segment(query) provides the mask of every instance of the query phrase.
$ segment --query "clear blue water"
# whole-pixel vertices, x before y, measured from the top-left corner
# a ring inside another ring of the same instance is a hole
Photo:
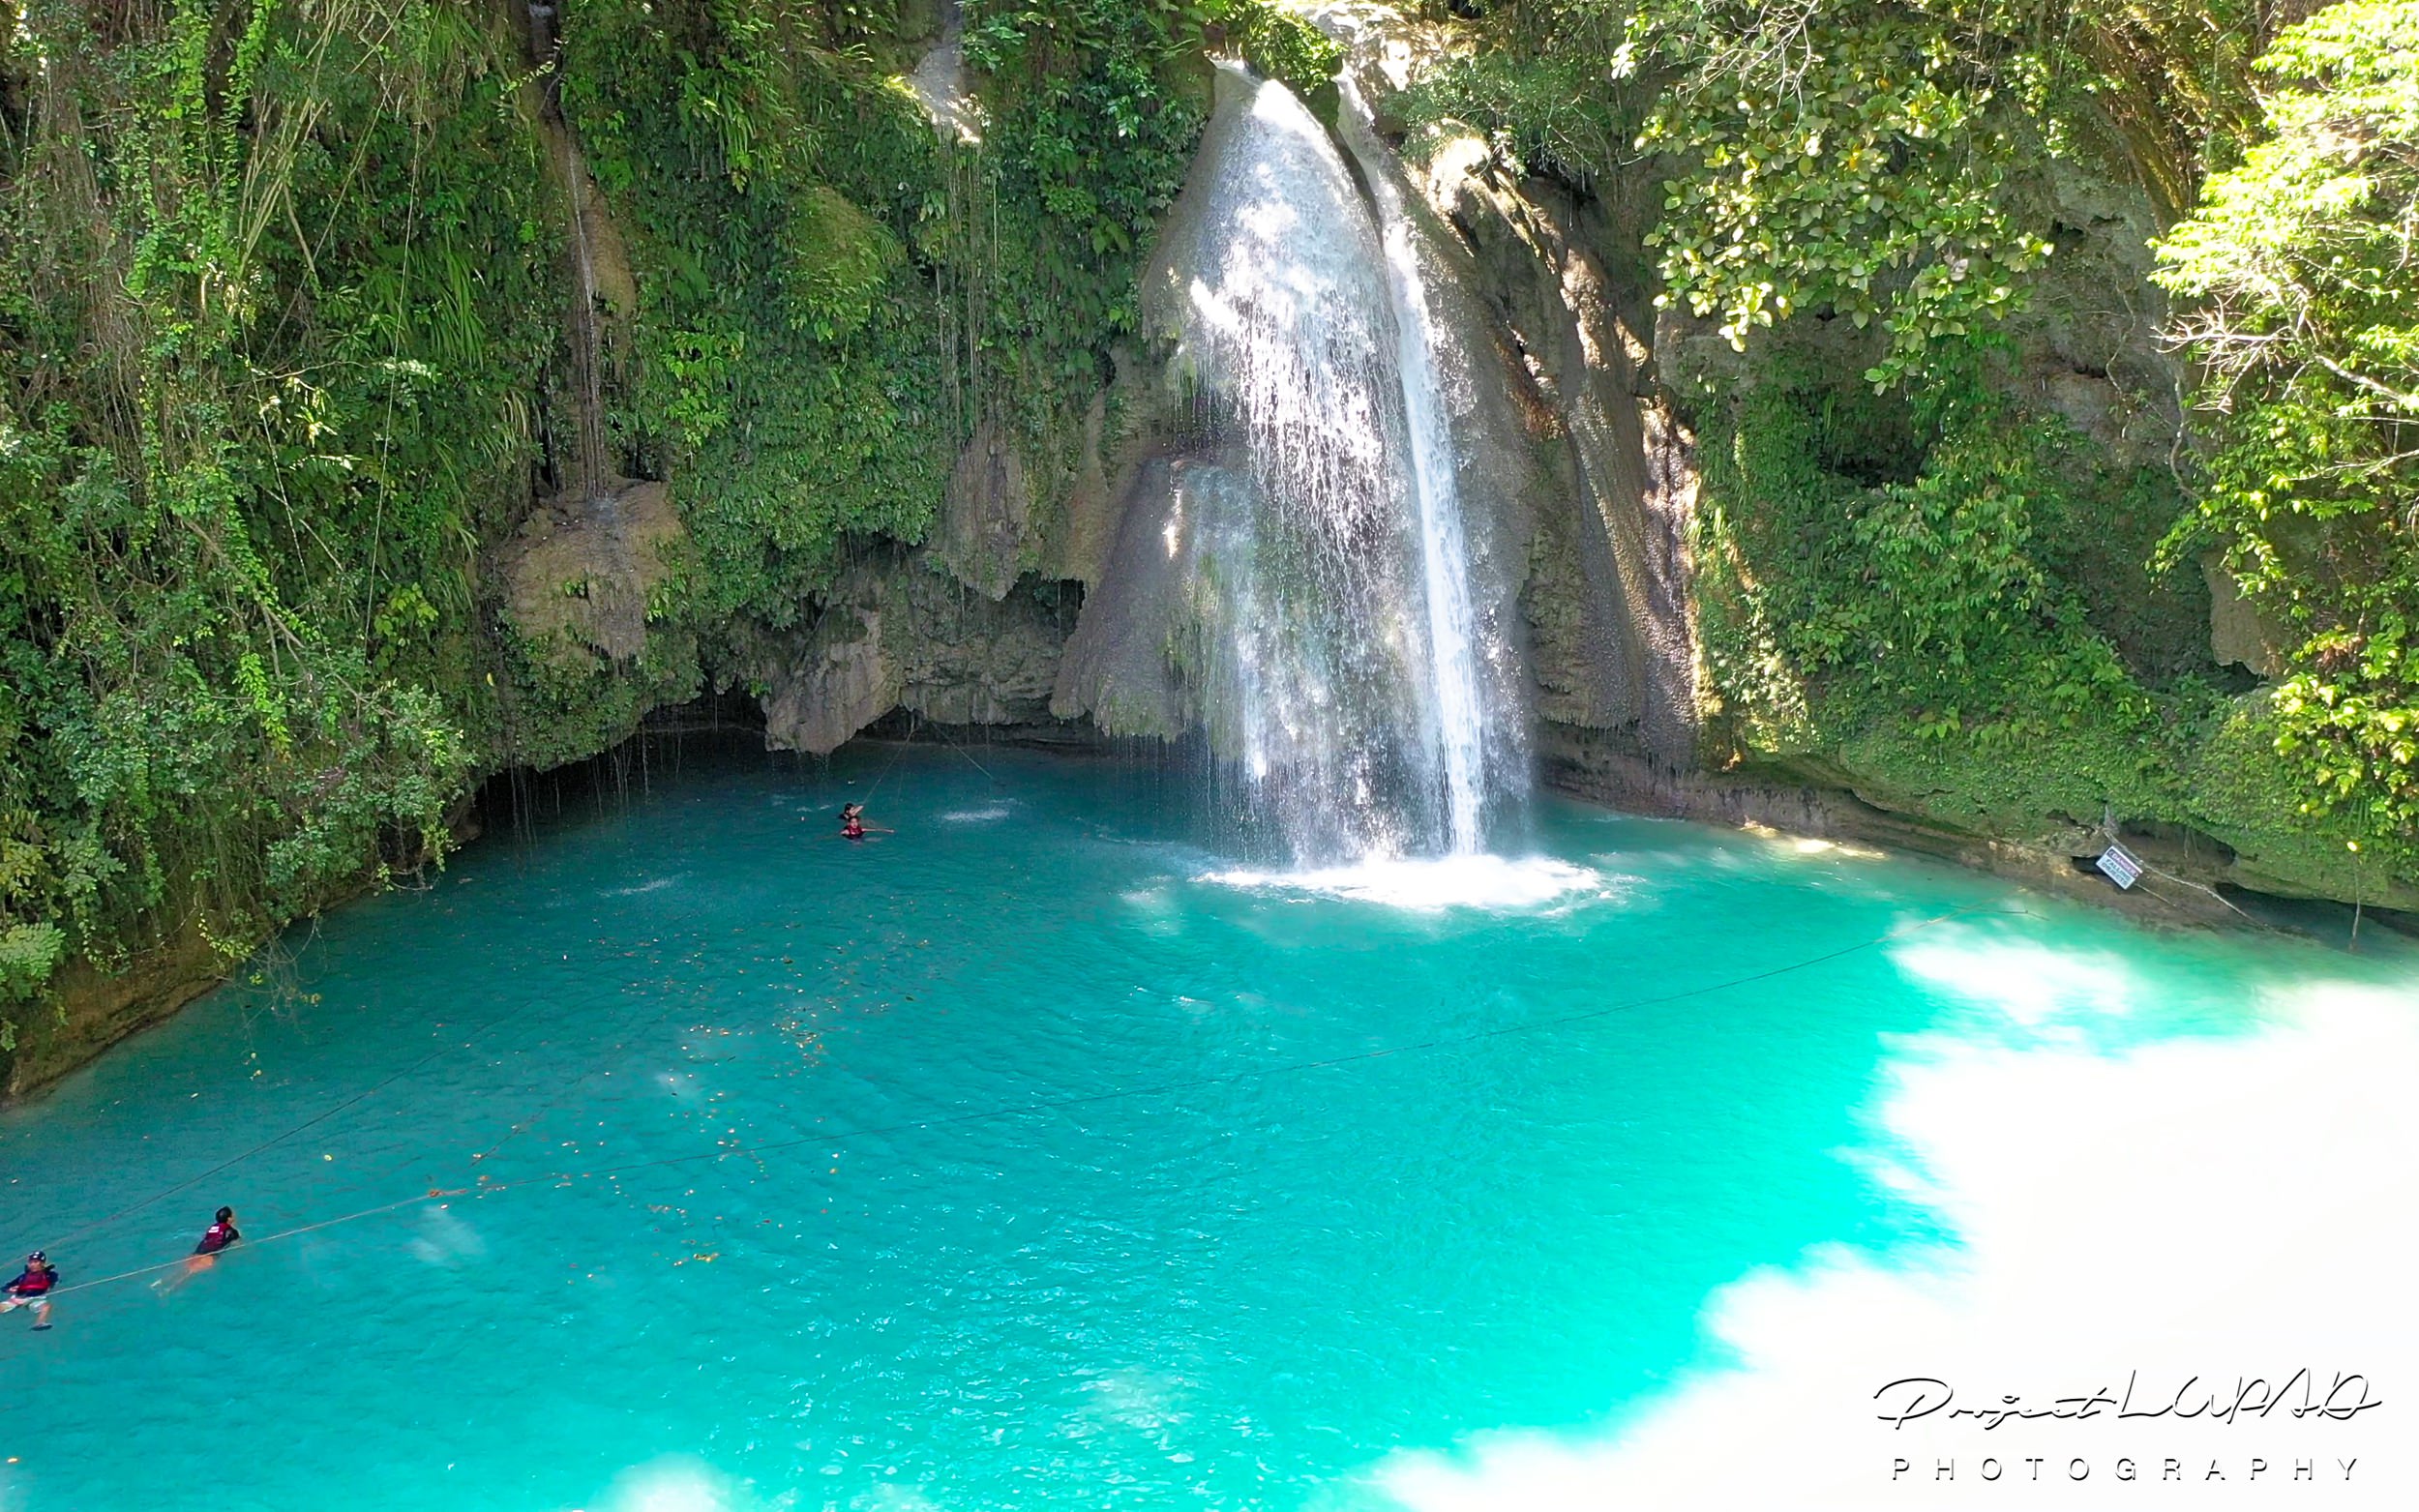
[[[875,749],[821,769],[732,762],[460,855],[432,887],[348,906],[291,939],[289,969],[220,992],[0,1122],[1,1247],[48,1242],[72,1284],[179,1255],[223,1201],[255,1240],[435,1189],[467,1191],[247,1247],[169,1291],[139,1276],[65,1296],[51,1333],[0,1318],[0,1508],[15,1512],[172,1506],[554,1509],[719,1504],[772,1507],[1326,1508],[1360,1504],[1374,1463],[1495,1428],[1587,1429],[1617,1421],[1717,1354],[1699,1316],[1715,1288],[1829,1242],[1879,1255],[1956,1237],[1862,1172],[1877,1067],[1893,1037],[1954,1028],[1973,1007],[1867,942],[1956,909],[1961,935],[2118,955],[2158,991],[2110,1038],[2226,1036],[2242,1029],[2249,986],[2314,968],[2314,948],[2144,931],[1963,874],[1549,804],[1537,822],[1540,864],[1478,880],[1498,893],[1543,876],[1548,899],[1435,908],[1243,877],[1190,835],[1181,794],[1114,764]],[[132,1216],[61,1236],[317,1116],[319,1123]],[[830,837],[837,802],[865,792],[895,834],[856,846]]]

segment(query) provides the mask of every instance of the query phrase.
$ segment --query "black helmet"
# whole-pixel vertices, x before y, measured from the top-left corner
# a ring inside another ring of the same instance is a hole
[[[28,1255],[26,1261],[27,1264],[47,1263],[45,1251],[37,1250]]]

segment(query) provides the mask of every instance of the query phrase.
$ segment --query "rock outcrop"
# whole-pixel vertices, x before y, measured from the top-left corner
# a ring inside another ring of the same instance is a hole
[[[645,648],[650,596],[671,578],[686,535],[664,482],[625,484],[595,499],[562,495],[538,506],[498,554],[493,567],[503,585],[508,614],[523,638],[575,665],[589,657],[619,663],[636,662]]]
[[[851,570],[802,635],[774,638],[757,653],[751,679],[761,688],[769,747],[825,755],[895,709],[905,709],[932,723],[954,726],[1046,724],[1070,624],[1081,602],[1081,586],[1035,581],[993,597],[959,581],[936,552],[921,552]]]
[[[1646,376],[1650,348],[1616,299],[1617,283],[1581,227],[1582,210],[1555,185],[1508,181],[1478,139],[1466,137],[1436,146],[1420,184],[1430,202],[1465,240],[1519,367],[1508,387],[1531,394],[1532,435],[1548,449],[1538,542],[1524,597],[1535,639],[1539,718],[1549,723],[1622,733],[1642,752],[1674,766],[1693,758],[1698,722],[1686,549],[1696,488],[1692,439]]]
[[[2114,834],[2159,863],[2170,912],[2227,918],[2217,886],[2307,892],[2319,858],[2260,854],[2250,840],[2127,824],[2115,816],[1953,815],[1844,753],[1741,752],[1711,731],[1690,577],[1698,475],[1690,405],[1739,380],[1738,359],[1704,323],[1655,311],[1643,229],[1654,218],[1651,173],[1574,189],[1522,172],[1481,136],[1433,129],[1396,157],[1348,108],[1356,91],[1383,128],[1401,90],[1435,60],[1447,35],[1360,3],[1318,13],[1349,46],[1348,88],[1331,126],[1364,175],[1388,175],[1408,196],[1449,377],[1445,389],[1477,604],[1510,647],[1542,770],[1559,786],[1634,807],[1903,845],[2060,886]],[[1176,742],[1208,727],[1203,684],[1217,631],[1210,528],[1247,485],[1247,461],[1205,438],[1195,374],[1149,319],[1068,444],[1042,460],[1000,425],[980,423],[957,459],[926,544],[853,566],[796,631],[748,634],[746,654],[715,675],[760,689],[771,745],[825,753],[897,710],[947,725],[1045,726]],[[2118,467],[2171,468],[2179,457],[2181,375],[2157,342],[2162,312],[2145,277],[2154,212],[2145,196],[2057,164],[2031,186],[2058,247],[2029,313],[2013,325],[2008,379],[2037,412],[2064,417],[2096,456]],[[644,645],[646,599],[678,549],[679,529],[659,486],[642,486],[606,508],[554,500],[500,554],[514,623],[565,655],[628,661]],[[2225,666],[2273,677],[2280,637],[2216,571],[2154,584],[2148,608],[2118,608],[2108,633],[2135,667]],[[949,104],[958,62],[944,37],[915,79],[944,133],[970,129]],[[1795,337],[1860,372],[1870,359],[1844,321]],[[1194,175],[1211,173],[1229,128],[1213,120]],[[2084,582],[2082,591],[2114,601],[2139,585]],[[2170,643],[2185,621],[2201,626],[2188,654]],[[1145,282],[1175,278],[1164,245]]]
[[[984,421],[964,449],[948,480],[933,548],[935,556],[959,581],[996,602],[1005,596],[1021,575],[1034,502],[1026,468],[1009,438],[996,422]]]

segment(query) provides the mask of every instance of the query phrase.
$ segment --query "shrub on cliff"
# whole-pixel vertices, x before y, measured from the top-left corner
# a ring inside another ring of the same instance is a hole
[[[2196,211],[2162,242],[2160,281],[2187,304],[2177,333],[2205,374],[2200,397],[2213,444],[2198,514],[2173,547],[2214,542],[2248,597],[2292,632],[2289,673],[2274,698],[2279,749],[2300,769],[2313,810],[2331,811],[2406,849],[2419,838],[2419,0],[2347,0],[2286,31],[2259,63],[2264,128],[2238,165],[2209,179]]]

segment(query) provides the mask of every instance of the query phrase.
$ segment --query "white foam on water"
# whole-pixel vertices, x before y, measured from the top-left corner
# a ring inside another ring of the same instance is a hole
[[[1741,1278],[1712,1294],[1702,1319],[1721,1359],[1594,1438],[1529,1431],[1481,1436],[1451,1452],[1401,1452],[1374,1468],[1372,1493],[1417,1512],[1577,1512],[1577,1508],[1869,1508],[2270,1506],[2285,1496],[2341,1509],[2419,1506],[2419,1461],[2409,1454],[2408,1389],[2419,1377],[2419,1292],[2407,1284],[2419,1220],[2419,993],[2332,982],[2270,993],[2239,1035],[2172,1038],[2118,1051],[2030,1037],[1921,1035],[1891,1047],[1867,1157],[1891,1187],[1930,1206],[1956,1241],[1890,1260],[1833,1244]],[[2281,1384],[2306,1367],[2325,1399],[2339,1372],[2363,1375],[2374,1408],[2344,1421],[2274,1409],[2265,1416],[2012,1421],[1991,1430],[1944,1411],[1895,1427],[1879,1417],[1877,1391],[1908,1377],[1945,1381],[1958,1407],[1988,1407],[2012,1393],[2033,1406],[2135,1384],[2135,1408],[2216,1394],[2222,1409],[2246,1380]],[[1966,984],[1980,1008],[2004,1007],[2016,1027],[2124,998],[2129,987],[2089,961],[2071,972],[1979,940],[1971,961],[1952,962],[1934,945],[1915,963],[1934,982]],[[2299,1460],[2313,1462],[2314,1479],[2290,1480]]]
[[[456,1269],[466,1261],[484,1257],[487,1252],[486,1241],[477,1231],[445,1207],[429,1206],[422,1209],[421,1232],[406,1244],[410,1253],[425,1263]]]
[[[701,1462],[682,1456],[669,1456],[647,1464],[632,1468],[616,1477],[601,1504],[607,1512],[736,1512],[742,1504],[728,1477]]]
[[[1204,873],[1195,880],[1242,890],[1336,898],[1422,912],[1468,908],[1495,911],[1527,911],[1565,902],[1612,895],[1616,880],[1598,871],[1546,856],[1511,857],[1480,853],[1426,858],[1375,859],[1343,866],[1280,872],[1239,869]]]
[[[996,822],[1010,817],[1013,806],[1005,803],[944,812],[937,816],[942,822],[956,824],[980,824]]]
[[[1174,1373],[1132,1367],[1084,1382],[1088,1400],[1064,1431],[1072,1438],[1088,1438],[1104,1430],[1121,1430],[1144,1434],[1165,1453],[1174,1449],[1173,1433],[1187,1422],[1190,1415],[1184,1406],[1189,1383]]]

